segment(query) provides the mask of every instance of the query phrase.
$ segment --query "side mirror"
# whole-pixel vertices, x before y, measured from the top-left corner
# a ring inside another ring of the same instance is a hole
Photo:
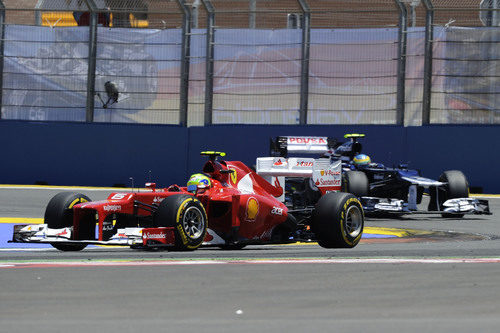
[[[145,187],[151,189],[153,193],[154,191],[155,193],[156,187],[156,183],[147,183],[146,182]]]

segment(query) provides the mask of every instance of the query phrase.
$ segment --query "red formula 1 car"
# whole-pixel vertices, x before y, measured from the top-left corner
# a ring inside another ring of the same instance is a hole
[[[127,245],[137,248],[159,248],[164,247],[177,250],[193,250],[201,246],[216,246],[229,249],[239,249],[249,244],[288,243],[300,241],[316,241],[325,248],[350,248],[356,246],[361,238],[364,224],[364,214],[361,204],[353,195],[335,191],[340,188],[340,174],[340,165],[336,171],[327,163],[328,170],[322,170],[323,164],[314,162],[303,168],[315,182],[327,184],[321,188],[323,195],[316,205],[297,209],[285,206],[278,198],[283,195],[283,188],[275,181],[273,185],[241,162],[217,160],[225,153],[215,152],[202,152],[209,157],[202,170],[203,174],[193,175],[186,188],[174,185],[164,189],[156,189],[155,183],[145,184],[149,189],[143,192],[111,193],[106,200],[93,202],[83,194],[64,192],[53,197],[47,205],[44,218],[45,224],[33,225],[18,225],[14,227],[13,242],[48,243],[62,251],[78,251],[90,244],[113,245]],[[298,171],[285,168],[284,173]]]

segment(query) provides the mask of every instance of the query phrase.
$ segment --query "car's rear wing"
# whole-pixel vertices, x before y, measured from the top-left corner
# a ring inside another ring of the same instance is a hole
[[[304,177],[308,178],[313,176],[313,166],[316,159],[310,158],[294,158],[272,157],[261,157],[257,158],[256,171],[260,176],[273,176],[277,177],[281,176],[290,177]]]
[[[333,191],[339,191],[341,188],[341,176],[342,168],[340,160],[333,163],[327,158],[321,158],[317,159],[309,158],[295,158],[273,157],[259,157],[256,162],[256,173],[275,186],[285,186],[285,177],[295,177],[312,178],[315,185],[323,194]]]
[[[288,153],[305,154],[323,154],[328,152],[334,148],[337,144],[336,138],[312,136],[279,136],[270,140],[270,156],[277,157],[287,157]]]

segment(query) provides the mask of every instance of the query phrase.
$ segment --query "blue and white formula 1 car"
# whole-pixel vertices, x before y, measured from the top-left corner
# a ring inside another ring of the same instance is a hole
[[[388,214],[399,215],[419,213],[424,214],[440,214],[444,217],[458,218],[468,214],[490,214],[488,200],[469,198],[469,187],[467,179],[461,171],[456,170],[444,171],[438,180],[429,179],[421,176],[419,171],[410,169],[403,165],[396,168],[390,168],[378,163],[372,163],[369,157],[361,153],[362,146],[358,139],[364,137],[364,134],[345,134],[346,142],[340,142],[333,138],[325,137],[281,136],[271,140],[270,155],[277,161],[287,158],[289,154],[315,154],[328,158],[331,164],[342,163],[342,191],[354,194],[359,197],[366,214]],[[286,178],[286,190],[284,199],[300,206],[302,200],[311,205],[319,196],[317,186],[307,178]],[[427,209],[419,208],[424,192],[430,197]],[[259,159],[256,170],[259,174]]]

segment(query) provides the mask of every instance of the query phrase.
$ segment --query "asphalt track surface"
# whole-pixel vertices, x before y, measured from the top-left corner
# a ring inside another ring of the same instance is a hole
[[[428,332],[498,332],[500,325],[500,220],[495,213],[500,211],[500,197],[492,197],[489,204],[494,215],[445,220],[437,216],[413,216],[402,219],[367,219],[366,227],[408,228],[436,232],[432,235],[421,233],[412,238],[398,238],[362,241],[356,248],[327,250],[315,245],[249,246],[239,251],[224,251],[217,249],[201,249],[191,253],[138,251],[125,248],[93,247],[77,253],[64,253],[49,249],[34,249],[29,251],[18,249],[0,251],[0,320],[2,332],[148,332],[152,331],[171,332],[254,332],[259,330],[269,332]],[[40,218],[50,197],[61,190],[0,188],[0,217]],[[94,200],[104,199],[110,191],[85,191]]]

